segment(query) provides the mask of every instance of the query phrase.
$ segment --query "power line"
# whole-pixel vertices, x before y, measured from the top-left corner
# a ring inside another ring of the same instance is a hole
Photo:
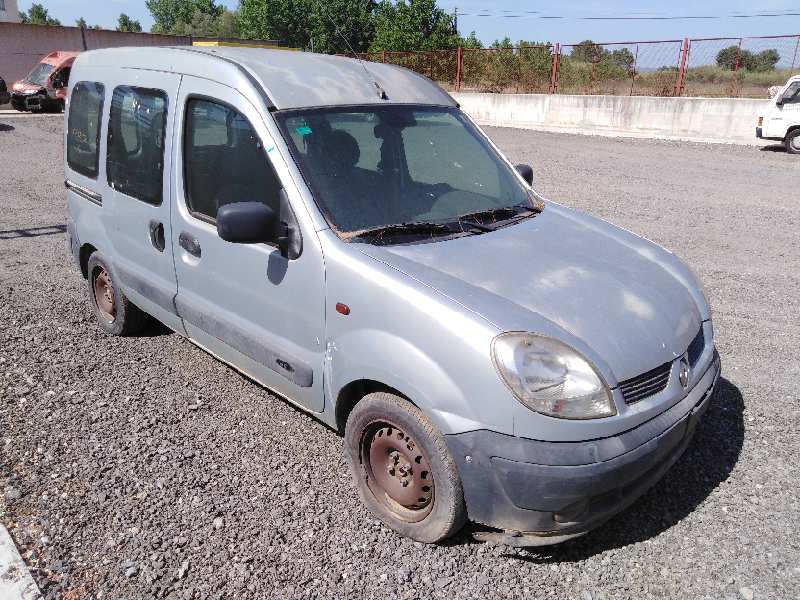
[[[544,14],[540,11],[526,10],[517,11],[507,10],[498,11],[487,9],[478,9],[472,12],[462,12],[455,8],[456,14],[460,17],[474,17],[507,19],[511,18],[538,19],[590,20],[611,21],[654,21],[677,20],[706,20],[763,18],[796,16],[800,16],[800,12],[785,11],[781,12],[769,11],[764,11],[756,13],[733,13],[725,15],[669,15],[624,13],[617,15],[570,15]]]

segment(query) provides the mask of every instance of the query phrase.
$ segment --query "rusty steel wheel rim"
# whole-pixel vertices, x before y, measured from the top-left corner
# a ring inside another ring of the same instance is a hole
[[[435,493],[434,477],[428,462],[420,446],[416,440],[399,427],[389,422],[381,421],[372,423],[366,428],[361,445],[361,459],[366,468],[367,486],[377,500],[396,517],[406,522],[417,522],[425,518],[433,509]]]
[[[96,306],[101,317],[108,322],[113,322],[116,317],[116,310],[113,285],[110,276],[105,268],[98,267],[94,276],[94,297]]]

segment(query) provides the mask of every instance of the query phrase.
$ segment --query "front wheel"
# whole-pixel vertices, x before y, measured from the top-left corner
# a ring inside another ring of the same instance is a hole
[[[787,134],[785,141],[786,150],[790,154],[800,154],[800,129],[795,129]]]
[[[421,542],[430,543],[438,542],[456,533],[466,521],[466,512],[461,481],[454,461],[448,450],[442,435],[422,412],[408,401],[393,394],[378,392],[366,395],[354,408],[347,421],[345,432],[346,452],[362,501],[386,525],[401,534]]]

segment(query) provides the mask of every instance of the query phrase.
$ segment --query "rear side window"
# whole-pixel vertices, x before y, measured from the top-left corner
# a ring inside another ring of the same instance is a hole
[[[115,190],[142,201],[156,205],[162,202],[163,180],[164,144],[167,109],[167,98],[164,91],[122,86],[115,88],[112,99],[109,120],[107,159],[108,184]]]
[[[246,118],[231,107],[203,99],[195,98],[188,101],[184,141],[184,159],[186,199],[189,210],[195,215],[206,220],[215,220],[219,206],[235,202],[255,201],[264,203],[278,213],[280,183],[268,159],[264,148],[255,130]]]
[[[70,102],[68,121],[67,146],[67,161],[70,169],[92,179],[96,179],[98,174],[98,151],[104,100],[104,86],[98,83],[86,82],[81,82],[74,86]]]

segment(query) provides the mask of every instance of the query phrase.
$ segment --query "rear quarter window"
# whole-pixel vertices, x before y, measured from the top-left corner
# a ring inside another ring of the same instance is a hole
[[[67,139],[67,162],[70,169],[89,178],[96,179],[98,175],[98,152],[105,91],[103,84],[90,82],[80,82],[74,86],[69,107]]]
[[[162,202],[164,150],[167,109],[167,96],[163,91],[125,86],[114,88],[109,117],[107,152],[107,174],[109,186],[117,191],[147,203],[158,205]]]

